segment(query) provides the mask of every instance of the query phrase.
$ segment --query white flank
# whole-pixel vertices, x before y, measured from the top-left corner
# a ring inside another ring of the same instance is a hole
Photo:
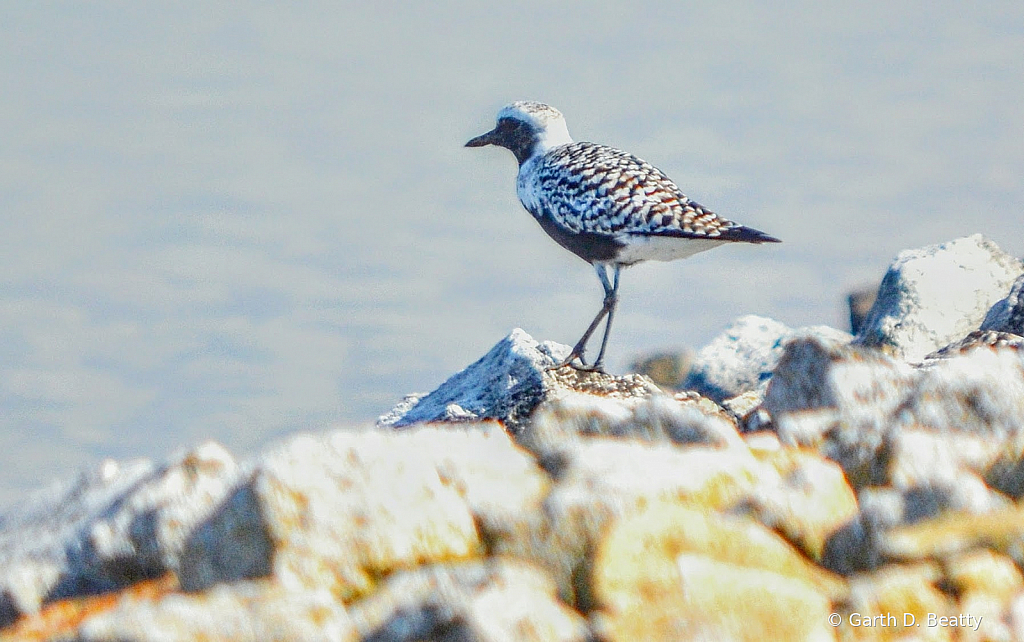
[[[619,252],[616,258],[616,262],[627,264],[650,260],[663,261],[669,261],[686,258],[695,254],[715,248],[727,242],[723,240],[715,239],[686,238],[663,236],[649,236],[625,234],[617,237],[621,241],[627,243]]]

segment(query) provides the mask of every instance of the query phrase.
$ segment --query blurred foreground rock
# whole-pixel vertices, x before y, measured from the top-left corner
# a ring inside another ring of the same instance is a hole
[[[409,396],[371,428],[292,436],[238,462],[217,444],[205,444],[159,465],[145,461],[110,463],[28,498],[0,517],[0,640],[425,640],[524,641],[745,640],[1024,640],[1024,345],[1021,264],[979,236],[900,254],[859,337],[822,327],[793,330],[764,317],[743,316],[696,355],[686,391],[666,393],[645,376],[587,373],[555,366],[569,348],[514,331],[479,360],[429,394]]]

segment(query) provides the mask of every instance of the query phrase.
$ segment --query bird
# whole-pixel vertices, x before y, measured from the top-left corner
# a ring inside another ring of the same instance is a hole
[[[647,260],[668,261],[685,258],[727,243],[779,243],[778,238],[726,219],[687,197],[663,171],[626,151],[590,142],[573,142],[562,112],[546,104],[532,101],[517,101],[504,106],[498,113],[495,128],[466,142],[466,147],[498,146],[510,150],[518,162],[517,194],[522,205],[557,243],[593,266],[605,292],[602,307],[560,367],[570,365],[579,370],[604,372],[604,358],[618,300],[620,270]],[[589,366],[584,359],[587,343],[605,317],[606,321],[598,356]]]

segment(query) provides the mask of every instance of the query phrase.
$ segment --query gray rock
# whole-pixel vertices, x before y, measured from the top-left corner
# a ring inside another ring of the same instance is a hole
[[[900,252],[882,281],[877,299],[856,342],[860,345],[882,349],[893,356],[910,361],[919,361],[932,352],[964,336],[981,325],[992,307],[1005,297],[1016,279],[1024,273],[1024,264],[1018,259],[1003,252],[992,242],[978,234],[934,246]]]
[[[878,288],[876,285],[868,288],[862,288],[851,292],[847,297],[847,302],[849,310],[850,328],[850,332],[855,335],[859,333],[863,327],[869,313],[877,298]]]
[[[763,389],[782,355],[785,343],[797,337],[816,336],[824,340],[840,344],[850,343],[852,335],[824,326],[817,326],[795,330],[769,318],[749,315],[738,318],[724,331],[698,352],[683,387],[694,390],[720,403],[726,400],[748,392]]]
[[[883,488],[865,488],[859,494],[858,499],[860,511],[856,518],[832,535],[826,544],[821,562],[824,567],[843,575],[850,575],[879,567],[884,562],[884,533],[904,522],[906,502],[903,494],[893,489]]]
[[[693,351],[683,350],[676,352],[659,352],[636,360],[629,367],[630,371],[647,376],[660,387],[671,390],[678,390],[682,388],[691,368],[694,356]]]
[[[931,361],[918,370],[912,387],[904,391],[905,396],[896,424],[908,427],[923,426],[940,433],[963,433],[980,437],[1012,447],[1015,453],[1024,448],[1024,354],[1009,346],[1001,349],[976,349],[951,358]]]
[[[841,465],[852,485],[860,491],[861,515],[829,540],[824,561],[829,568],[844,573],[871,568],[885,561],[879,548],[884,530],[908,524],[951,510],[978,515],[1000,510],[1010,503],[1003,493],[1015,496],[1024,491],[1024,354],[1011,347],[979,348],[927,361],[918,369],[858,346],[831,348],[811,339],[790,344],[771,382],[764,405],[782,442],[812,447]]]
[[[20,614],[36,612],[44,602],[83,594],[112,591],[142,579],[158,576],[175,569],[188,534],[226,496],[235,480],[236,463],[220,445],[209,442],[159,467],[144,459],[125,463],[104,462],[99,468],[76,479],[40,492],[0,517],[0,625],[9,623]]]
[[[892,417],[902,402],[908,386],[916,375],[911,367],[877,352],[854,346],[837,346],[810,337],[789,342],[767,389],[762,408],[771,416],[772,424],[784,444],[817,447],[821,453],[841,464],[855,487],[880,483],[885,476],[885,463],[877,456]]]
[[[593,639],[583,617],[558,600],[554,583],[538,569],[521,561],[500,558],[489,561],[427,566],[395,573],[372,595],[351,605],[350,612],[362,640],[369,642],[413,642],[421,640],[469,640],[481,642],[582,642]]]
[[[822,562],[823,566],[840,574],[848,575],[877,568],[892,560],[888,535],[895,529],[928,519],[948,510],[967,515],[977,515],[997,511],[1007,507],[1009,502],[988,490],[978,479],[965,479],[946,486],[934,484],[906,487],[875,487],[862,489],[858,497],[860,511],[856,518],[848,523],[828,540]],[[968,488],[959,487],[963,481]]]
[[[660,391],[648,378],[635,375],[615,376],[593,372],[582,372],[570,367],[555,368],[570,352],[570,347],[552,342],[539,343],[520,329],[516,329],[479,360],[451,377],[434,391],[422,397],[410,396],[378,420],[377,426],[399,428],[421,423],[438,422],[455,423],[488,419],[500,420],[512,434],[517,432],[538,404],[546,398],[566,392],[577,392],[618,399],[649,396]]]
[[[1024,275],[1021,275],[1014,283],[1008,296],[998,302],[990,309],[979,330],[990,330],[1005,333],[1011,333],[1019,336],[1024,335]]]
[[[838,349],[811,340],[791,343],[770,384],[763,407],[771,416],[782,442],[814,446],[843,466],[855,487],[893,483],[903,488],[925,486],[970,488],[963,477],[954,481],[946,475],[955,470],[984,475],[997,459],[1019,458],[1024,448],[1024,368],[1021,353],[1013,349],[978,349],[944,359],[933,359],[917,370],[883,355],[854,346]],[[913,444],[906,440],[926,434]]]

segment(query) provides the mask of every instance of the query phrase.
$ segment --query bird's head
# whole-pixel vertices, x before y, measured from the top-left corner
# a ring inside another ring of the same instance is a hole
[[[503,107],[498,114],[496,127],[490,131],[474,138],[466,143],[466,147],[477,147],[489,145],[497,145],[511,150],[521,165],[527,160],[538,153],[544,153],[554,147],[572,142],[563,115],[556,109],[543,103],[527,101],[518,101]]]

